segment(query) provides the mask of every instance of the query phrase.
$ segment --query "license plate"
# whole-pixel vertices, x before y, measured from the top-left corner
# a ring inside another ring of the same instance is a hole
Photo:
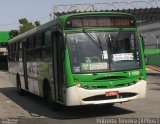
[[[116,96],[120,93],[117,91],[112,91],[108,92],[105,92],[105,96]]]

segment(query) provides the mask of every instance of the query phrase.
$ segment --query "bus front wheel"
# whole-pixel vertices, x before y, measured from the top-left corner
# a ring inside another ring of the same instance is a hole
[[[53,100],[53,97],[51,88],[48,83],[44,86],[44,97],[50,109],[51,108],[53,110],[57,111],[61,109],[61,108],[60,104],[59,104]]]

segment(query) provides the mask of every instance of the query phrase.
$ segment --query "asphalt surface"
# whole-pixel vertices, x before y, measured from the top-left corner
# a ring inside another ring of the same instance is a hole
[[[120,123],[124,124],[124,123],[128,124],[133,123],[155,123],[153,124],[159,123],[160,113],[160,73],[151,69],[147,69],[147,79],[148,83],[147,88],[147,94],[146,98],[138,100],[128,102],[120,104],[115,104],[112,108],[105,105],[95,106],[89,106],[73,107],[65,108],[62,110],[57,112],[49,109],[43,99],[32,94],[28,94],[24,96],[20,96],[17,94],[16,87],[9,81],[9,77],[7,72],[0,71],[0,119],[1,117],[0,123],[15,124],[19,123],[26,124],[63,124],[79,124],[83,123],[88,124],[108,123],[106,124],[115,123]]]

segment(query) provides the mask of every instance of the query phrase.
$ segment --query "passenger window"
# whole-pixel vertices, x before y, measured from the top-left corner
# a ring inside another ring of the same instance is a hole
[[[19,43],[19,61],[22,61],[22,43]]]
[[[50,60],[51,58],[51,47],[44,47],[43,50],[43,55],[42,55],[44,60]]]
[[[34,61],[35,59],[35,54],[33,48],[32,50],[28,50],[27,53],[27,60],[30,61]]]
[[[42,33],[38,34],[33,38],[35,38],[34,41],[35,39],[36,48],[39,47],[43,46],[42,45],[42,34],[40,34]]]
[[[32,37],[28,38],[27,43],[27,49],[31,49],[35,47],[35,43],[33,35]]]
[[[14,45],[16,45],[15,58],[16,56],[15,60],[18,61],[19,61],[19,43],[18,42]]]
[[[49,30],[45,32],[44,35],[44,45],[47,46],[51,46],[51,31]]]
[[[35,56],[35,60],[42,60],[42,48],[36,48],[34,51]]]
[[[45,32],[43,36],[44,37],[43,46],[43,51],[42,49],[43,53],[42,51],[42,56],[44,60],[50,60],[51,58],[51,30],[49,30]]]

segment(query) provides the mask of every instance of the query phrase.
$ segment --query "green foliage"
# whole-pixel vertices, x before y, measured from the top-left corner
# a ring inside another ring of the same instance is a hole
[[[11,30],[9,33],[10,39],[11,39],[18,35],[19,34],[18,30]]]
[[[40,26],[40,22],[39,21],[35,21],[35,25],[36,27]]]
[[[23,24],[27,24],[28,22],[29,21],[25,18],[21,18],[23,19],[19,19],[19,23],[23,25]]]
[[[20,34],[21,34],[31,29],[35,28],[35,26],[31,23],[25,23],[21,25],[20,28]]]
[[[21,18],[23,19],[19,19],[20,26],[18,30],[11,30],[9,33],[11,39],[18,35],[23,33],[34,28],[39,26],[40,24],[40,22],[38,21],[34,22],[34,25],[33,23],[28,21],[26,18]]]
[[[21,18],[23,19],[19,19],[19,23],[21,24],[19,31],[21,31],[19,33],[21,34],[31,29],[35,28],[35,24],[34,26],[31,22],[27,22],[29,21],[25,18]]]

